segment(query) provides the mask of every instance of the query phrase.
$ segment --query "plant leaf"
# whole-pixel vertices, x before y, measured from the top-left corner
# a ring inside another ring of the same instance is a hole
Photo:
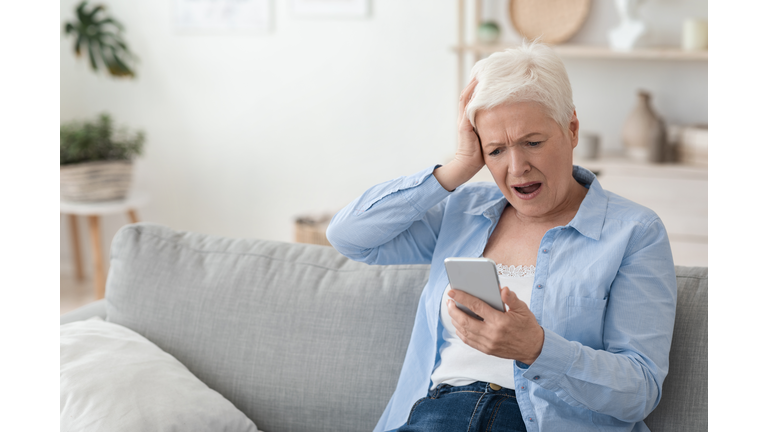
[[[116,52],[114,48],[112,48],[112,54],[115,64],[120,71],[122,76],[131,76],[131,77],[135,76],[134,72],[120,59]]]
[[[87,46],[91,65],[93,70],[98,70],[98,66],[96,61],[96,57],[94,51],[96,48],[94,45],[93,41],[89,41],[88,45]]]
[[[130,57],[134,57],[129,51],[127,45],[123,42],[119,36],[111,33],[102,33],[103,35],[108,37],[112,39],[110,43],[105,40],[104,41],[105,44],[113,45],[113,44],[120,48],[127,55]]]
[[[85,10],[84,10],[87,4],[87,0],[83,1],[77,6],[76,11],[78,18],[82,23],[83,19],[83,18],[87,16]]]
[[[123,30],[124,28],[122,24],[116,21],[112,18],[108,17],[104,19],[95,23],[97,25],[101,26],[107,24],[113,24],[119,30]]]
[[[80,47],[85,37],[83,34],[78,34],[75,45],[75,52],[77,56],[81,56],[81,51]]]
[[[103,11],[105,9],[103,5],[96,5],[87,15],[90,21],[95,21],[95,16],[99,11]]]

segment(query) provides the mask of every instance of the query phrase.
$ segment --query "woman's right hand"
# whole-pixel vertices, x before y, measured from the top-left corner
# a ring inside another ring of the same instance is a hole
[[[466,114],[466,107],[471,99],[478,81],[474,77],[460,94],[458,124],[458,147],[453,160],[447,164],[435,170],[434,175],[440,184],[448,191],[452,191],[472,178],[484,165],[483,156],[479,138]]]

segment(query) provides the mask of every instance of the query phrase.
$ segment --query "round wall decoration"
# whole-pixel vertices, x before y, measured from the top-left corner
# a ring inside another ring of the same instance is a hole
[[[542,42],[553,44],[565,42],[575,34],[582,26],[589,12],[591,0],[509,0],[509,11],[511,23],[520,35],[530,40],[540,37]]]

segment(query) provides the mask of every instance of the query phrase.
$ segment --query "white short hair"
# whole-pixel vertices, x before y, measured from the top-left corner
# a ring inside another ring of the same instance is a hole
[[[506,103],[523,102],[538,102],[545,111],[563,130],[567,129],[575,108],[573,103],[571,86],[564,65],[552,48],[536,41],[530,42],[524,41],[520,47],[495,53],[475,64],[471,72],[471,78],[477,78],[478,82],[472,98],[466,107],[466,113],[471,124],[476,128],[475,117],[478,110],[486,110]]]

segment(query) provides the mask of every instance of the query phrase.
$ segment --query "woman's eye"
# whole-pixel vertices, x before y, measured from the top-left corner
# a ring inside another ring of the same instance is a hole
[[[489,153],[490,156],[494,156],[499,154],[500,152],[500,150],[498,148]]]
[[[542,143],[540,142],[529,142],[528,145],[532,147],[537,147]]]

